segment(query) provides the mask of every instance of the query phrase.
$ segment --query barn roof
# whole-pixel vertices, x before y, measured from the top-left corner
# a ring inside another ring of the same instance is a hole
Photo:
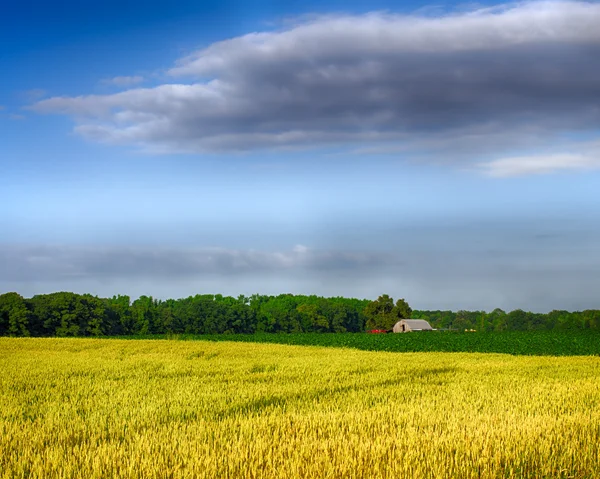
[[[415,319],[406,319],[402,321],[411,329],[414,330],[420,329],[421,330],[429,330],[433,329],[429,323],[425,320]]]

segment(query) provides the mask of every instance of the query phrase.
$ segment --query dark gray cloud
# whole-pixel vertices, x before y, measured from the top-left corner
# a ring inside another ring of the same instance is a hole
[[[179,61],[169,72],[170,76],[189,83],[165,84],[150,88],[127,90],[116,94],[49,98],[32,107],[39,112],[70,114],[77,119],[76,131],[93,140],[132,145],[155,151],[244,151],[263,148],[401,144],[409,140],[413,146],[405,153],[417,157],[425,155],[432,141],[449,148],[461,137],[479,157],[494,152],[501,163],[514,146],[513,138],[535,133],[537,147],[562,131],[600,129],[600,3],[562,1],[512,4],[436,17],[403,16],[383,13],[355,16],[320,17],[273,32],[253,33],[211,45]],[[548,168],[524,168],[526,173],[581,166],[570,150],[547,161]],[[502,162],[497,177],[519,173],[518,163],[508,171]],[[586,167],[598,167],[600,161],[596,154],[582,162]],[[493,141],[494,149],[490,149],[488,138],[496,139],[499,131],[511,142]],[[451,162],[464,154],[450,150],[447,156]],[[534,160],[544,163],[545,152]]]

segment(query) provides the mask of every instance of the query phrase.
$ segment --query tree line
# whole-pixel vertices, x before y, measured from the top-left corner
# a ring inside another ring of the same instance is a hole
[[[441,329],[472,330],[488,332],[493,331],[502,331],[515,330],[519,331],[581,329],[600,330],[600,310],[587,310],[571,312],[564,310],[554,310],[548,313],[536,313],[518,309],[508,312],[498,308],[490,312],[480,311],[469,311],[461,310],[456,312],[450,311],[412,311],[412,319],[426,319],[434,328]]]
[[[185,298],[161,300],[144,295],[133,301],[126,294],[103,299],[89,294],[65,292],[37,295],[29,299],[13,292],[0,295],[0,336],[112,336],[170,334],[194,334],[327,332],[331,333],[358,332],[375,329],[390,330],[397,321],[404,318],[426,319],[434,328],[457,330],[473,329],[481,331],[560,329],[600,329],[600,310],[588,310],[581,312],[553,311],[546,314],[526,312],[522,310],[507,312],[497,309],[489,313],[482,311],[413,311],[403,298],[394,302],[390,296],[382,295],[376,300],[284,294],[273,296],[256,294],[251,296],[196,295]]]
[[[196,295],[185,298],[161,300],[144,295],[133,301],[127,295],[118,295],[111,298],[101,298],[88,294],[83,295],[67,292],[37,295],[27,299],[13,292],[0,295],[0,335],[29,336],[101,336],[168,334],[207,334],[267,332],[274,333],[311,332],[356,332],[364,330],[367,319],[364,314],[365,308],[370,301],[338,297],[330,298],[284,294],[276,296],[259,295],[231,297],[219,295]]]

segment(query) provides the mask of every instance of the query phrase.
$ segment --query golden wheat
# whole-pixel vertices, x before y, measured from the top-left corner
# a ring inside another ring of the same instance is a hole
[[[5,478],[339,478],[393,478],[600,477],[600,357],[518,357],[490,354],[420,353],[377,353],[352,350],[241,343],[67,339],[4,339],[0,339],[0,477]]]

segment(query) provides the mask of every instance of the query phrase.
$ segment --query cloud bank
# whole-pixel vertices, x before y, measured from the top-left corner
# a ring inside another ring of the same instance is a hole
[[[600,4],[576,1],[557,1],[510,4],[435,17],[406,16],[389,13],[319,17],[275,31],[253,33],[215,43],[184,58],[166,73],[174,81],[149,88],[131,88],[115,94],[48,98],[32,106],[38,112],[71,115],[76,121],[76,132],[94,141],[135,146],[154,152],[229,152],[279,148],[309,148],[361,146],[395,148],[404,144],[404,156],[432,161],[431,143],[451,162],[497,161],[489,166],[493,175],[500,176],[545,172],[568,168],[600,167],[600,158],[581,159],[581,152],[553,151],[523,156],[513,154],[514,146],[525,142],[541,148],[563,133],[598,131],[600,122]],[[461,141],[472,151],[452,150]],[[134,82],[120,82],[125,88]]]
[[[522,308],[537,311],[556,309],[578,310],[598,307],[600,255],[597,230],[582,235],[580,231],[566,235],[557,227],[546,234],[532,234],[536,230],[505,233],[488,232],[488,239],[482,242],[480,233],[470,238],[452,235],[452,231],[433,231],[426,235],[422,233],[407,241],[400,235],[397,245],[380,251],[369,250],[313,249],[299,244],[286,250],[270,252],[227,248],[185,248],[117,246],[0,245],[0,293],[15,290],[25,295],[62,290],[111,296],[118,293],[136,296],[147,294],[162,298],[187,296],[199,293],[244,294],[272,294],[287,293],[372,298],[384,293],[406,298],[415,309],[511,309]]]
[[[356,269],[363,271],[390,263],[392,259],[384,254],[331,251],[314,251],[302,245],[297,245],[290,251],[269,252],[220,248],[181,249],[165,248],[115,247],[101,246],[97,247],[35,246],[16,246],[4,245],[0,250],[1,280],[9,282],[49,280],[58,281],[95,278],[126,279],[146,278],[179,279],[216,275],[226,277],[241,275],[254,275],[262,273],[279,273],[287,271],[340,272]]]

